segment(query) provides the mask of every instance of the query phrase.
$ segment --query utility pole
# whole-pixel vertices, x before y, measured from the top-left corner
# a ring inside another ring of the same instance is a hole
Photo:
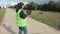
[[[3,4],[2,0],[1,1],[1,9],[3,9]]]
[[[3,0],[3,8],[6,8],[6,5],[5,0]]]

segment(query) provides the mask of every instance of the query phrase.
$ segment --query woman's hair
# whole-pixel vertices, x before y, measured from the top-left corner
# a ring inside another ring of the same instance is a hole
[[[25,4],[21,2],[19,3],[18,3],[16,8],[16,12],[18,12],[19,9],[22,9],[22,6]]]

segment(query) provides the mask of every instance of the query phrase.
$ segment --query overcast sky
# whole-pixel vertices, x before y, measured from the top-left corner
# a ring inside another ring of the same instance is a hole
[[[24,2],[26,4],[29,2],[33,1],[37,3],[47,3],[51,0],[0,0],[0,4],[1,6],[4,1],[5,3],[5,5],[14,5],[18,3],[19,2]],[[56,1],[58,0],[54,0],[52,1]]]

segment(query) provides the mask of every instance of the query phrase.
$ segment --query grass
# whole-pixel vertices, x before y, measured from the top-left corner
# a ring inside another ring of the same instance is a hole
[[[0,9],[0,25],[4,17],[5,13],[5,9]]]
[[[60,30],[60,13],[56,12],[51,12],[45,11],[34,10],[32,11],[32,15],[30,15],[30,17],[36,20],[46,24],[52,27],[58,29],[56,30]]]
[[[31,15],[28,17],[30,17],[38,21],[46,24],[50,26],[51,27],[56,28],[54,29],[60,30],[60,13],[58,12],[54,12],[50,11],[52,12],[48,11],[43,11],[37,10],[33,10]],[[25,12],[26,14],[26,10],[24,10]]]

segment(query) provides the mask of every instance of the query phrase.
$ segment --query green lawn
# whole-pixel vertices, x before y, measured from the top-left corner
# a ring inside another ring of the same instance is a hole
[[[5,14],[5,9],[0,9],[0,25],[2,21]]]
[[[56,30],[60,30],[60,13],[58,12],[51,12],[45,11],[34,10],[32,11],[32,15],[30,15],[30,17],[36,20],[46,24],[52,27],[58,29]]]

